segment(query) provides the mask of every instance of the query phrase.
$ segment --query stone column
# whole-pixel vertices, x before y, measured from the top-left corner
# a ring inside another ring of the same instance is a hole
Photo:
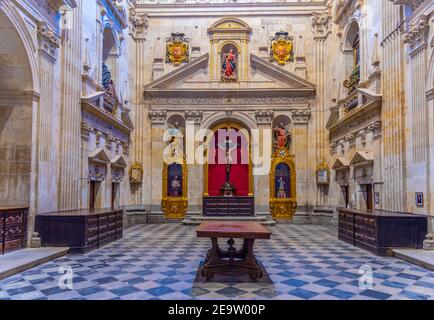
[[[150,110],[148,115],[151,121],[151,149],[150,151],[152,156],[151,163],[151,169],[149,174],[144,173],[151,179],[143,179],[151,185],[151,206],[150,211],[152,219],[156,221],[163,221],[164,218],[161,206],[162,192],[162,171],[163,167],[164,133],[165,125],[167,116],[167,112],[164,110]]]
[[[143,13],[139,14],[133,9],[131,9],[129,18],[130,22],[130,48],[129,52],[133,53],[135,59],[130,59],[130,70],[133,74],[134,80],[134,85],[131,96],[131,115],[135,128],[131,135],[131,163],[136,162],[142,164],[144,171],[144,179],[151,171],[151,138],[150,119],[147,117],[150,106],[144,102],[143,91],[143,85],[151,81],[150,75],[146,74],[146,70],[145,66],[147,62],[146,53],[146,43],[147,45],[146,31],[148,27],[148,16]],[[131,185],[131,206],[141,210],[145,209],[150,210],[151,198],[151,185],[148,183],[136,184]]]
[[[59,177],[58,210],[71,210],[83,207],[80,200],[80,164],[81,160],[80,155],[80,142],[81,114],[80,109],[81,87],[82,82],[81,79],[83,63],[82,54],[82,8],[81,4],[82,0],[77,0],[77,6],[73,11],[72,18],[73,16],[72,28],[63,31],[63,42],[61,54],[61,86],[60,123],[61,123],[59,132],[60,138],[59,149]]]
[[[56,140],[59,129],[54,122],[57,110],[54,109],[56,85],[60,82],[55,78],[55,68],[60,40],[53,30],[44,22],[40,21],[37,25],[38,45],[39,80],[40,84],[40,99],[36,117],[37,135],[37,181],[34,192],[37,196],[35,203],[35,208],[38,213],[53,211],[57,209],[57,203],[56,199],[57,189],[57,145]]]
[[[257,215],[267,215],[271,217],[269,199],[270,201],[270,192],[269,169],[265,174],[253,176],[254,182],[255,210]],[[264,144],[264,139],[263,130],[272,130],[272,124],[274,116],[274,110],[268,110],[266,111],[256,111],[255,113],[257,128],[259,131],[259,141],[256,142],[259,143],[259,146],[252,146],[252,150],[259,147],[259,155],[263,158],[264,152],[263,148]]]
[[[411,128],[411,138],[407,142],[407,146],[411,146],[411,150],[409,150],[407,159],[408,177],[407,183],[408,197],[407,210],[411,212],[426,213],[426,206],[430,204],[429,176],[430,167],[429,140],[428,134],[429,130],[429,119],[426,95],[427,63],[427,32],[429,28],[427,16],[421,15],[410,27],[403,37],[403,42],[409,45],[410,52],[410,75],[411,81],[410,86],[411,90],[409,96],[410,104],[409,109],[411,116],[407,122],[407,128]],[[423,192],[425,195],[425,208],[417,208],[413,200],[415,192]]]
[[[296,215],[296,219],[298,218],[308,219],[309,205],[309,177],[311,173],[309,163],[309,151],[310,150],[308,136],[308,125],[311,114],[311,110],[292,110],[292,116],[293,124],[294,124],[292,137],[294,142],[292,142],[293,148],[292,152],[295,154],[295,161],[297,173],[297,197],[298,209]]]
[[[392,211],[405,211],[406,198],[405,175],[405,132],[406,130],[404,121],[405,107],[404,86],[403,88],[404,76],[403,62],[404,50],[401,38],[401,28],[398,28],[401,22],[400,15],[400,7],[389,1],[381,1],[382,9],[382,56],[384,59],[382,77],[382,87],[388,89],[383,91],[383,106],[382,110],[383,126],[383,163],[384,177],[382,209]]]
[[[199,164],[195,162],[194,164],[187,164],[188,172],[188,205],[187,214],[193,214],[198,215],[202,212],[203,188],[204,185],[203,180],[204,166]],[[193,143],[194,147],[194,150],[185,149],[187,162],[190,157],[194,160],[194,153],[198,148],[201,143],[200,141],[190,141],[190,139],[194,139],[195,135],[191,136],[187,133],[187,128],[195,130],[192,133],[196,134],[200,128],[201,122],[202,122],[203,112],[201,111],[197,111],[187,110],[185,112],[186,128],[186,132],[185,141],[186,145]],[[190,153],[193,152],[192,155],[186,153]]]
[[[325,80],[326,76],[327,42],[328,36],[331,31],[331,26],[330,26],[332,18],[329,12],[322,12],[320,13],[314,13],[312,20],[312,27],[314,35],[315,45],[315,79],[317,96],[316,101],[315,126],[316,138],[316,159],[317,165],[327,160],[325,152],[327,149],[326,118],[326,106],[327,96]],[[329,186],[318,186],[317,191],[317,197],[316,206],[325,206],[327,203],[326,189]]]

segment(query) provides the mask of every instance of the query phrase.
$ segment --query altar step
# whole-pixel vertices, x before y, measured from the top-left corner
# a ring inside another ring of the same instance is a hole
[[[188,216],[182,223],[185,225],[199,225],[203,222],[208,221],[233,221],[254,222],[258,222],[266,226],[272,226],[277,225],[275,221],[271,219],[267,219],[267,217],[254,216],[252,217],[237,217],[233,216],[227,217],[216,217],[196,216]]]

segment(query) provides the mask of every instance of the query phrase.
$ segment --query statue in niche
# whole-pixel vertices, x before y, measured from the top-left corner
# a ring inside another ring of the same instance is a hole
[[[118,98],[116,92],[114,83],[112,79],[112,75],[111,72],[106,64],[103,61],[102,74],[102,84],[107,93],[116,100],[118,100]]]
[[[237,80],[237,55],[232,48],[227,52],[223,52],[222,57],[222,76],[223,80]]]
[[[171,155],[172,157],[181,156],[183,155],[183,146],[184,142],[183,141],[184,137],[182,132],[180,128],[179,127],[179,122],[176,121],[174,124],[169,124],[169,134],[171,138],[170,142],[171,146]]]
[[[274,130],[275,145],[275,149],[283,148],[287,148],[289,150],[291,143],[291,135],[288,129],[286,128],[285,127],[283,123],[280,123],[280,126],[277,126]]]
[[[285,188],[285,184],[286,184],[283,177],[280,177],[278,180],[278,185],[277,198],[282,199],[288,198],[287,197],[287,196]]]
[[[170,196],[177,197],[181,195],[181,186],[182,186],[181,182],[178,177],[179,176],[175,176],[172,181],[171,184],[171,192]]]

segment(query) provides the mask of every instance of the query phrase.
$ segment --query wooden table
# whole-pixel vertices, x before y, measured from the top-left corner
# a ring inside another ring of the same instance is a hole
[[[255,239],[270,239],[272,233],[267,228],[256,222],[248,222],[227,221],[223,222],[205,222],[200,225],[196,231],[198,237],[202,237],[211,238],[212,247],[208,252],[206,256],[204,265],[201,270],[201,274],[208,281],[212,279],[217,271],[223,271],[231,269],[237,269],[248,273],[251,279],[256,280],[262,278],[264,273],[254,254],[253,250]],[[229,247],[226,251],[219,248],[218,242],[218,238],[230,238],[227,242]],[[238,239],[244,239],[243,247],[239,250],[234,248],[235,240]]]

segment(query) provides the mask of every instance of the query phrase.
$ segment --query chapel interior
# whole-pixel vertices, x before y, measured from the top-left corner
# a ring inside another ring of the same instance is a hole
[[[0,0],[0,260],[30,249],[63,248],[64,259],[122,248],[129,251],[128,241],[158,246],[156,240],[173,239],[172,248],[197,242],[196,235],[216,239],[204,262],[203,276],[209,281],[222,267],[209,266],[214,258],[220,263],[240,259],[246,263],[237,267],[250,272],[250,279],[275,279],[266,259],[259,263],[261,252],[266,252],[268,239],[286,242],[293,233],[296,245],[321,255],[321,240],[330,241],[360,257],[415,264],[434,271],[434,43],[434,2],[430,0],[8,0]],[[231,234],[227,253],[216,257],[211,252],[220,250],[212,224],[225,223],[228,229],[255,225],[259,241],[246,239],[236,256]],[[407,298],[434,297],[434,283],[412,296],[409,288],[389,295],[399,298],[407,293]],[[307,299],[313,288],[291,293]],[[0,290],[10,275],[0,269]],[[258,261],[246,262],[255,249]],[[419,257],[428,255],[431,263],[419,262]],[[205,252],[198,249],[197,265]],[[333,292],[335,298],[346,298],[345,294]]]

